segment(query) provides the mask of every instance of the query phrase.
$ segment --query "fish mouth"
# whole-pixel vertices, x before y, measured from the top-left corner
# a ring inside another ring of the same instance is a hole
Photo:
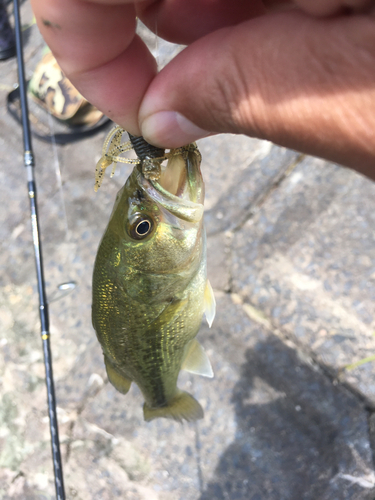
[[[154,201],[179,218],[191,222],[199,222],[203,215],[204,185],[200,169],[200,165],[201,159],[200,154],[196,146],[192,144],[183,148],[176,154],[172,154],[166,165],[161,167],[161,174],[157,180],[147,179],[142,175],[140,180],[143,187]]]

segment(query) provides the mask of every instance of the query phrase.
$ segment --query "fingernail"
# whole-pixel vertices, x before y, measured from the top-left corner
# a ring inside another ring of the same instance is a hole
[[[143,137],[150,143],[156,146],[171,148],[179,147],[190,143],[207,136],[211,133],[197,126],[178,112],[168,111],[162,111],[148,116],[142,123],[141,128]]]

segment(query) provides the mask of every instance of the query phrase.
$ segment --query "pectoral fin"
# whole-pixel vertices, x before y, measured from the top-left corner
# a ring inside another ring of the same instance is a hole
[[[181,369],[196,374],[204,376],[211,378],[214,376],[211,364],[209,359],[205,351],[199,342],[194,338],[187,346],[184,360],[182,364]]]
[[[105,365],[109,381],[120,393],[125,394],[129,391],[132,381],[124,376],[118,373],[106,356],[104,356]]]
[[[216,303],[212,287],[208,279],[207,280],[204,295],[204,310],[206,319],[208,323],[209,327],[211,327],[213,321],[215,316],[216,310]]]

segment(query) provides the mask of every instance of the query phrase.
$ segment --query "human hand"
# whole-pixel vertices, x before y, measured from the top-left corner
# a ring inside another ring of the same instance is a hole
[[[269,140],[282,145],[347,165],[375,179],[375,2],[371,0],[218,0],[214,1],[198,0],[31,0],[41,32],[67,76],[86,98],[133,135],[142,135],[151,143],[165,147],[177,147],[208,135],[223,132],[240,133]],[[135,34],[136,16],[166,40],[189,45],[157,75],[155,62],[145,45]]]

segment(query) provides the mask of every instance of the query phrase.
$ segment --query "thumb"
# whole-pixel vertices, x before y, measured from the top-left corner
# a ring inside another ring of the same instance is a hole
[[[155,78],[147,90],[140,109],[139,120],[143,136],[153,144],[165,147],[178,147],[208,135],[221,132],[240,133],[269,140],[282,145],[357,168],[359,163],[365,171],[375,166],[375,19],[360,15],[317,20],[296,12],[285,12],[255,18],[239,25],[215,31],[193,43],[168,64]]]

